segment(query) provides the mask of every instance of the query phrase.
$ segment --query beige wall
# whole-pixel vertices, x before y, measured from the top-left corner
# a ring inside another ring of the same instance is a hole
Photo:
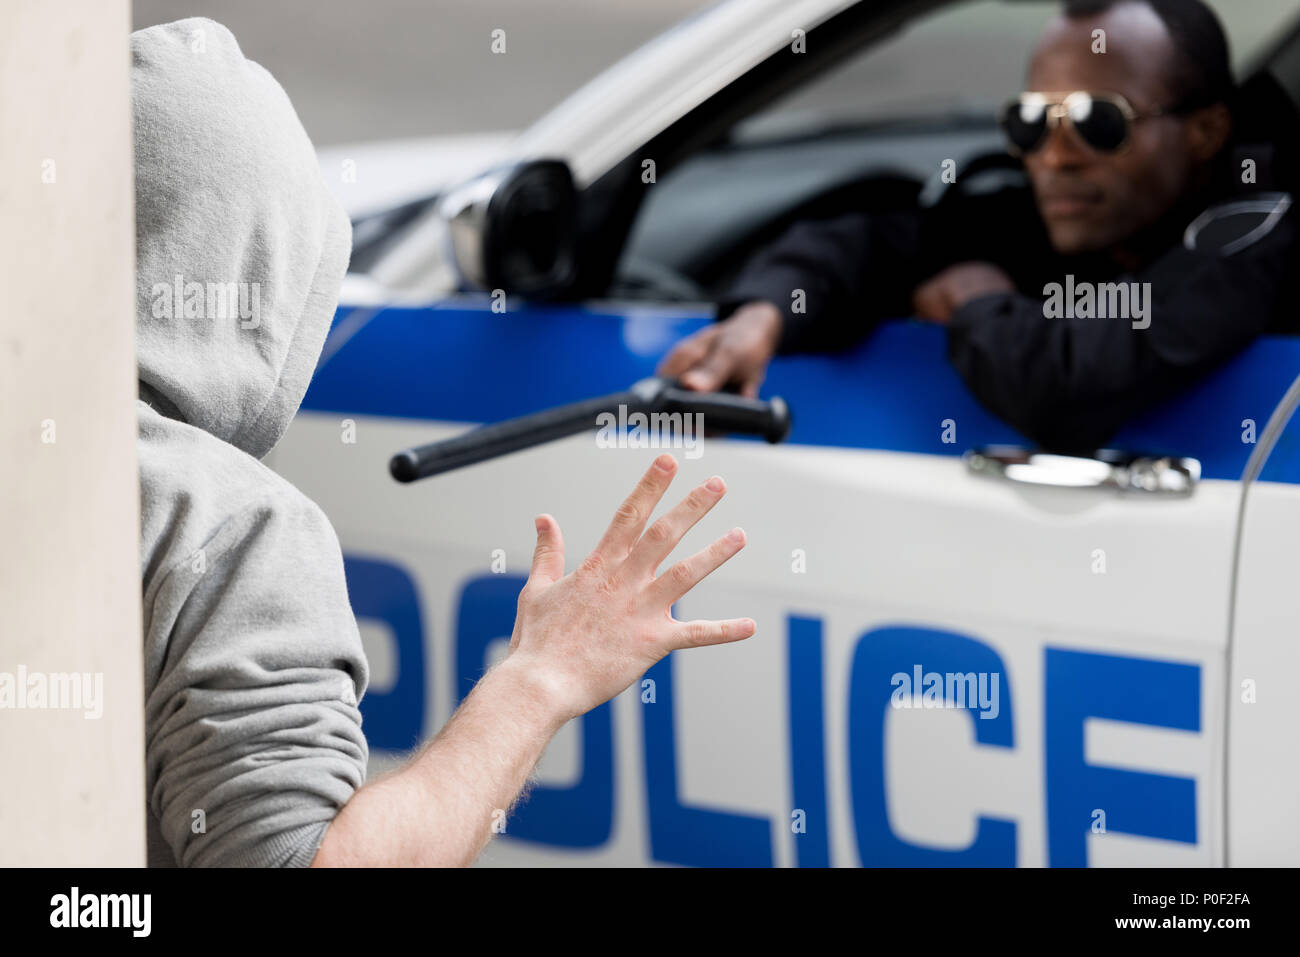
[[[5,0],[0,5],[0,378],[0,807],[0,865],[138,865],[144,862],[142,684],[134,398],[134,242],[129,90],[129,0]],[[5,686],[13,691],[20,667],[26,669],[28,705],[42,680],[55,691],[53,673],[82,675],[75,689],[93,694],[97,674],[102,674],[102,718],[87,719],[84,707],[64,710],[5,707]]]

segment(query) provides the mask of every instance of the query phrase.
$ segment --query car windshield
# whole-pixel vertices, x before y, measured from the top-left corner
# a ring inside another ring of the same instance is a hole
[[[732,136],[741,141],[905,118],[912,120],[960,115],[986,116],[1022,86],[1025,61],[1044,25],[1060,8],[1055,2],[1008,2],[1004,0],[981,0],[946,7],[916,20],[898,34],[862,52],[814,82],[796,90],[738,126]],[[1208,0],[1221,19],[1228,34],[1238,75],[1242,76],[1297,18],[1297,0]]]

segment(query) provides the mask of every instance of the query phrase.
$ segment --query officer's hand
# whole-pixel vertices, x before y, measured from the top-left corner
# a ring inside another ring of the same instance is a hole
[[[698,391],[717,391],[734,382],[742,395],[756,398],[768,364],[776,350],[782,327],[782,314],[776,306],[767,302],[752,302],[743,306],[725,320],[700,331],[678,344],[660,364],[658,375],[679,378],[684,387]]]
[[[952,265],[916,288],[913,295],[913,311],[918,318],[946,324],[955,312],[972,299],[998,292],[1015,292],[1014,284],[1004,271],[995,265],[984,262],[968,262]]]
[[[641,534],[651,513],[671,482],[678,464],[670,454],[660,455],[618,511],[597,547],[573,573],[564,575],[564,548],[556,519],[544,514],[536,519],[537,543],[530,576],[520,595],[508,660],[522,666],[550,692],[551,703],[565,719],[578,716],[617,695],[672,650],[730,642],[750,637],[757,627],[751,619],[676,621],[670,606],[745,546],[745,535],[739,527],[691,557],[676,563],[656,578],[655,572],[686,532],[724,496],[725,484],[717,477],[694,489],[685,499]]]

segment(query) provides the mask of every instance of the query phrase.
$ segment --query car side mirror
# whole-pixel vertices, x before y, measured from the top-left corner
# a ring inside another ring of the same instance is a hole
[[[443,200],[439,210],[449,229],[454,262],[463,279],[478,289],[498,290],[528,298],[545,299],[559,296],[571,286],[576,275],[577,215],[577,193],[568,164],[558,160],[531,160],[492,170],[451,191]]]

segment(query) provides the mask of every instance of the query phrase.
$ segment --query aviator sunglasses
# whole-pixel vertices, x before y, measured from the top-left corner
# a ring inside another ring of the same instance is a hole
[[[1062,123],[1068,125],[1088,147],[1098,152],[1109,153],[1120,151],[1128,144],[1132,125],[1140,120],[1188,112],[1186,107],[1158,108],[1142,113],[1137,112],[1125,98],[1118,94],[1077,91],[1069,93],[1024,92],[1005,105],[999,115],[999,122],[1014,154],[1030,153],[1041,147],[1049,131]]]

